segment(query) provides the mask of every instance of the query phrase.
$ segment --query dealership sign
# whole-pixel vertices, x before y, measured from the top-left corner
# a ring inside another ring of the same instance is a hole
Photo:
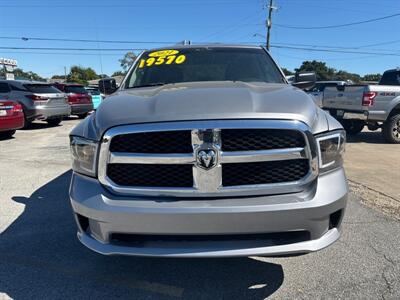
[[[0,56],[0,65],[4,65],[15,66],[16,68],[17,64],[17,60],[6,58],[1,58]]]

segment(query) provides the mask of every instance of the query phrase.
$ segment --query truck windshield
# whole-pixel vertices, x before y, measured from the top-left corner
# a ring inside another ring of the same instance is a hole
[[[145,52],[132,70],[127,79],[126,88],[131,88],[160,85],[172,83],[210,81],[235,81],[252,82],[285,83],[283,77],[279,70],[268,54],[262,48],[240,48],[218,47],[194,47],[183,49],[171,49]]]
[[[379,85],[400,85],[400,71],[386,71],[388,72],[384,72],[379,83]]]

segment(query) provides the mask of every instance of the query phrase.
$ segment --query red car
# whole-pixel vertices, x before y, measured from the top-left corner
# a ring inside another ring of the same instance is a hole
[[[68,100],[69,105],[70,103],[71,109],[71,115],[76,115],[80,118],[84,119],[93,108],[92,97],[84,87],[83,85],[68,83],[54,83],[54,87],[67,94]]]
[[[7,100],[0,100],[0,138],[8,138],[15,134],[16,129],[24,127],[24,115],[23,110],[21,104],[13,101]]]

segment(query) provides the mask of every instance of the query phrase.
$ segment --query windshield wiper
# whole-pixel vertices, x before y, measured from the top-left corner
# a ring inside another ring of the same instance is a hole
[[[128,87],[129,89],[132,88],[136,88],[149,87],[162,86],[167,84],[169,83],[153,83],[151,84],[147,84],[135,86]]]

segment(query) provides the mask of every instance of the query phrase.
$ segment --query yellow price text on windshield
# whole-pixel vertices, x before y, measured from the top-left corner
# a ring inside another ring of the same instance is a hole
[[[150,56],[152,54],[157,52],[152,52],[154,53],[151,53],[147,59],[141,59],[139,64],[139,68],[141,68],[161,65],[166,64],[166,65],[177,64],[181,64],[185,62],[187,57],[183,54],[177,56],[177,55],[157,56]],[[173,50],[167,50],[170,51],[174,51],[178,52],[179,51]],[[162,51],[157,51],[160,52]]]
[[[178,54],[180,52],[177,50],[159,50],[161,51],[156,51],[149,54],[148,56],[151,57],[165,57]]]

